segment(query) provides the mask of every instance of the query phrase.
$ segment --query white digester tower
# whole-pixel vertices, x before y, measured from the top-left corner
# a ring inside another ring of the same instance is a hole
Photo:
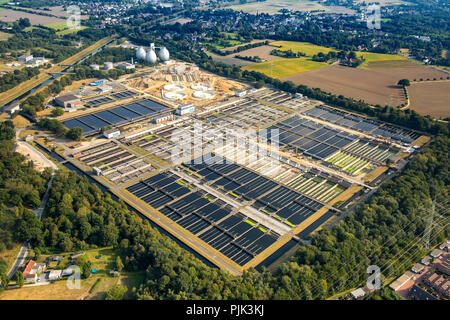
[[[136,52],[136,58],[139,60],[144,60],[146,55],[146,53],[145,49],[141,46],[141,48],[140,46]]]
[[[147,50],[146,51],[144,47],[140,46],[136,52],[136,58],[140,60],[144,60],[149,63],[154,64],[157,62],[157,58],[159,57],[160,60],[164,62],[168,61],[170,57],[170,54],[166,47],[162,47],[156,48],[160,50],[157,57],[155,50],[156,47],[155,47],[154,43],[151,43],[149,49]]]

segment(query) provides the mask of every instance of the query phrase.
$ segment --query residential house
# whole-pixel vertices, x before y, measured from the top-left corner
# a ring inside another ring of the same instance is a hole
[[[431,263],[432,259],[432,257],[431,257],[427,255],[427,256],[424,257],[421,261],[422,264],[426,266],[427,266]]]
[[[425,266],[419,263],[418,263],[414,265],[411,269],[414,273],[419,274],[424,270]]]
[[[29,260],[23,272],[23,274],[25,282],[36,282],[38,278],[38,275],[44,271],[45,269],[45,264],[37,264],[34,260]]]
[[[439,263],[436,263],[436,268],[441,272],[447,274],[445,275],[450,275],[450,254],[446,254],[441,260]]]

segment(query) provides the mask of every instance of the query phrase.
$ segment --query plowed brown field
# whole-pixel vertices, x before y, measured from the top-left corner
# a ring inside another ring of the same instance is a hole
[[[445,118],[450,117],[450,81],[428,81],[430,82],[413,83],[408,89],[410,100],[410,108],[423,115],[430,115],[436,118]]]
[[[333,65],[315,70],[288,76],[281,78],[281,80],[289,80],[297,84],[303,84],[315,88],[320,88],[325,91],[350,97],[373,104],[396,106],[405,102],[401,87],[397,85],[398,80],[405,78],[412,80],[421,78],[426,79],[430,79],[443,77],[446,78],[448,74],[430,67],[425,66],[409,60],[404,61],[390,61],[370,62],[366,68],[350,68],[337,65]]]

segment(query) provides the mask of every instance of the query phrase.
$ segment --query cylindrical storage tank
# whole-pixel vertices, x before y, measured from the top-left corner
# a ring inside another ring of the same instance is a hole
[[[170,57],[169,51],[168,51],[166,47],[162,47],[159,52],[159,58],[163,61],[168,61]]]
[[[146,54],[145,50],[141,45],[141,48],[140,46],[136,52],[136,58],[142,60],[144,60],[146,56]]]
[[[147,63],[148,62],[152,64],[155,64],[157,60],[157,58],[156,54],[154,50],[151,49],[147,51],[145,59]]]
[[[113,69],[113,67],[114,67],[112,62],[104,62],[104,69],[107,70]]]

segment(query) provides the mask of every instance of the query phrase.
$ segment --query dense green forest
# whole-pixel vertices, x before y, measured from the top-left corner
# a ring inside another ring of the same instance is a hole
[[[38,246],[42,244],[41,232],[42,227],[35,213],[29,209],[38,207],[41,203],[41,199],[44,193],[51,174],[51,170],[45,170],[41,173],[37,172],[33,167],[32,162],[26,162],[23,156],[13,151],[13,140],[15,136],[14,127],[11,121],[0,122],[0,235],[0,252],[11,248],[14,244],[25,241],[30,241],[33,245]],[[5,278],[7,270],[6,262],[0,258],[0,280]]]
[[[3,92],[8,90],[18,85],[19,84],[28,80],[35,76],[36,76],[40,73],[39,68],[31,68],[27,67],[20,70],[16,70],[7,73],[0,78],[0,92]]]

